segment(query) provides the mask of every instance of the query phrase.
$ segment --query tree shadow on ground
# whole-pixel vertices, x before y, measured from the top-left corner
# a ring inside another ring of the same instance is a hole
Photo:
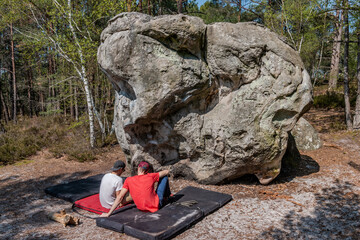
[[[272,227],[262,233],[260,237],[264,239],[350,239],[360,239],[360,198],[358,194],[354,192],[353,188],[357,186],[347,182],[342,183],[336,179],[332,187],[323,188],[320,193],[315,193],[316,205],[314,211],[306,216],[302,216],[301,212],[290,211],[282,221],[283,226],[279,228]]]
[[[70,174],[61,174],[48,177],[28,179],[22,179],[9,177],[7,178],[15,180],[11,182],[7,179],[1,184],[0,191],[0,239],[11,239],[18,238],[23,239],[55,239],[58,237],[53,234],[45,234],[33,232],[29,233],[29,236],[23,236],[25,230],[35,230],[53,222],[48,219],[46,209],[50,207],[56,208],[56,204],[63,204],[63,200],[47,201],[50,197],[44,193],[44,188],[63,182],[67,182],[72,180],[81,178],[89,174],[89,171],[81,171]],[[69,208],[71,205],[69,202]],[[35,236],[32,238],[31,235]]]
[[[358,164],[352,161],[351,161],[347,163],[349,164],[348,165],[352,167],[356,170],[360,172],[360,164]]]

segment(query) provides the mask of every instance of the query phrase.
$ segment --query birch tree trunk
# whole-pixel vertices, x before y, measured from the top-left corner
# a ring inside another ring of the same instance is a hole
[[[329,90],[335,90],[337,86],[337,82],[339,73],[340,53],[341,47],[341,43],[343,24],[344,14],[341,13],[341,10],[338,9],[336,12],[336,18],[337,20],[335,24],[336,28],[335,27],[334,41],[333,45],[331,63],[331,67],[329,81]],[[341,16],[339,20],[339,18],[340,14]]]
[[[344,91],[345,111],[346,122],[347,128],[348,130],[352,130],[351,111],[350,107],[349,92],[349,77],[348,68],[349,48],[349,27],[348,14],[348,10],[346,9],[344,11],[344,26],[345,24],[344,39],[345,43],[344,48]],[[348,0],[344,1],[345,5],[345,9],[348,5]]]
[[[353,128],[358,130],[359,128],[360,130],[360,29],[358,26],[357,33],[358,43],[357,62],[357,95],[356,102],[355,113],[353,121]]]
[[[68,13],[69,27],[76,45],[78,46],[77,50],[79,55],[80,61],[81,70],[77,69],[77,71],[84,85],[84,88],[86,97],[88,112],[89,119],[90,141],[90,146],[93,147],[95,146],[95,141],[94,122],[94,118],[93,113],[94,107],[93,105],[91,93],[88,80],[86,76],[86,71],[84,59],[81,46],[80,45],[76,34],[72,24],[72,18],[71,11],[72,7],[71,4],[71,0],[68,0]]]

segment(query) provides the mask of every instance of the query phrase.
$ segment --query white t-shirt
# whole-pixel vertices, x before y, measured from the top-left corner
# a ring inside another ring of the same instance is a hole
[[[107,173],[102,178],[100,187],[99,196],[101,205],[105,208],[111,208],[115,200],[116,196],[116,191],[120,191],[123,185],[123,179],[115,174],[111,173]]]

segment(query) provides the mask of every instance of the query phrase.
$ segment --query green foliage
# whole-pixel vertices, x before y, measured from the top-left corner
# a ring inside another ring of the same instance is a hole
[[[118,142],[115,134],[113,133],[114,134],[109,134],[104,140],[103,142],[97,144],[99,145],[103,146],[101,147],[116,145]]]
[[[39,128],[31,125],[27,127],[11,123],[11,124],[5,126],[5,133],[0,133],[0,164],[7,164],[12,163],[16,160],[24,159],[25,157],[30,156],[34,154],[43,147],[46,143],[46,138],[44,138],[44,132],[41,132]]]
[[[75,123],[61,116],[45,116],[47,117],[27,118],[19,120],[18,124],[11,123],[4,126],[4,132],[0,134],[0,165],[5,165],[13,163],[35,154],[38,151],[46,147],[57,157],[67,156],[71,159],[81,161],[94,160],[96,155],[101,150],[97,149],[92,149],[89,147],[88,140],[87,124],[81,123]]]
[[[203,19],[206,24],[214,23],[215,22],[229,22],[236,23],[237,21],[237,12],[236,8],[230,5],[223,2],[219,2],[215,3],[212,1],[206,1],[200,8],[200,10],[201,14],[195,13],[197,14],[191,14],[189,15],[197,16]]]
[[[344,99],[343,94],[341,94],[333,92],[326,92],[326,94],[317,96],[314,97],[314,101],[313,106],[317,108],[331,108],[344,107]]]
[[[313,106],[317,108],[343,108],[345,107],[344,100],[344,95],[343,93],[333,92],[328,92],[328,90],[325,94],[319,95],[314,97],[314,99]],[[351,105],[355,105],[356,99],[356,92],[354,88],[352,88],[350,92],[350,103]]]

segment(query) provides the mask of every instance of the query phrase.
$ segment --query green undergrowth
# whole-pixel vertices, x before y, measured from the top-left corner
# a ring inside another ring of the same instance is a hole
[[[343,93],[333,92],[326,92],[325,94],[319,95],[314,97],[314,101],[313,106],[317,108],[344,108],[345,106],[344,99],[344,95]],[[355,106],[356,100],[356,96],[357,95],[352,92],[350,92],[350,104],[351,106]]]
[[[44,148],[48,148],[51,153],[56,157],[67,156],[70,160],[85,161],[94,160],[99,152],[104,151],[104,148],[90,148],[89,143],[88,124],[85,117],[75,122],[63,116],[42,116],[38,117],[20,119],[17,124],[11,123],[4,125],[4,130],[0,132],[0,165],[5,165],[12,164],[33,155],[38,151]],[[97,143],[97,146],[102,146],[114,143],[114,137],[110,136],[102,142]],[[97,136],[98,140],[101,136]]]
[[[344,98],[344,92],[342,83],[338,83],[339,87],[333,91],[329,91],[328,89],[328,85],[315,86],[314,91],[314,99],[313,106],[316,108],[326,108],[330,109],[335,108],[343,108],[345,107]],[[355,106],[356,100],[357,90],[357,86],[352,83],[349,87],[350,106]]]

